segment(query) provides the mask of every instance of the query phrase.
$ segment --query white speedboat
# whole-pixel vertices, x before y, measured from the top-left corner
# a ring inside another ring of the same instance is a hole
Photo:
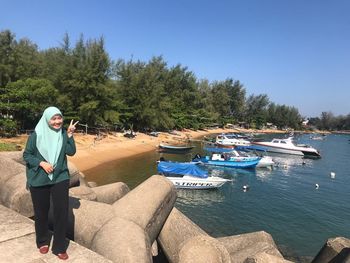
[[[207,172],[199,168],[196,164],[190,163],[183,163],[163,161],[159,161],[157,167],[158,172],[164,175],[173,183],[176,188],[195,189],[206,189],[219,188],[225,183],[232,180],[214,176],[209,176]]]
[[[324,140],[325,138],[325,136],[310,136],[310,139],[315,140]]]
[[[213,176],[209,176],[206,178],[200,178],[192,176],[185,175],[181,177],[166,176],[174,185],[176,188],[195,189],[207,189],[218,188],[230,180],[219,177]]]
[[[302,144],[294,144],[293,141],[293,137],[290,137],[286,139],[278,139],[276,138],[271,141],[262,141],[258,142],[258,141],[251,143],[253,144],[265,147],[267,152],[271,152],[287,154],[298,155],[308,157],[321,157],[319,151],[316,149],[308,145]]]
[[[251,145],[251,142],[235,134],[221,134],[216,137],[216,141],[215,141],[217,145],[223,147],[242,146],[246,146]]]

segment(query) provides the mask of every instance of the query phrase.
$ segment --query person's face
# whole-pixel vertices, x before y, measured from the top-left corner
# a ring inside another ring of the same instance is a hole
[[[61,115],[57,114],[58,115],[55,115],[50,119],[48,124],[49,124],[50,127],[57,130],[61,128],[63,124],[63,119]]]

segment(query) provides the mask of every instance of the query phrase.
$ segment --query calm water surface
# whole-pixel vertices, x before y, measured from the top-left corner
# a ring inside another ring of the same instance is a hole
[[[300,135],[295,137],[296,142],[310,144],[321,151],[322,158],[316,160],[287,155],[272,155],[274,159],[279,165],[272,170],[262,169],[249,170],[228,168],[211,168],[210,172],[223,177],[233,179],[233,181],[216,190],[178,190],[178,197],[176,203],[176,207],[190,218],[209,234],[214,237],[227,236],[263,230],[271,234],[278,245],[286,254],[311,257],[315,256],[327,239],[331,237],[342,236],[350,239],[350,136],[344,135],[329,135],[322,141],[310,140],[310,135]],[[99,185],[122,181],[127,183],[129,187],[133,188],[157,172],[156,167],[156,161],[162,156],[169,160],[180,161],[189,161],[195,153],[203,153],[202,144],[198,142],[192,153],[183,155],[159,153],[156,151],[108,164],[86,171],[86,176],[89,181],[96,181]],[[251,188],[246,192],[242,191],[242,186],[248,184]],[[336,172],[336,177],[331,180],[329,172]],[[319,184],[319,189],[315,188],[315,183]]]

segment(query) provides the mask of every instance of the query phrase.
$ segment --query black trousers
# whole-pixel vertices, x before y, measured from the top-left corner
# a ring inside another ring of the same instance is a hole
[[[66,232],[68,221],[68,201],[69,179],[56,184],[37,187],[30,187],[31,195],[34,209],[35,223],[36,239],[37,247],[40,248],[41,246],[50,244],[49,221],[50,198],[51,198],[53,207],[53,237],[52,252],[55,254],[66,252],[67,247],[66,236]]]

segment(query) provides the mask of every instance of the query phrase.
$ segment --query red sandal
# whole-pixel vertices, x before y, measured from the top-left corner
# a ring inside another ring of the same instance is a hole
[[[67,260],[69,257],[67,253],[65,252],[63,253],[59,253],[58,252],[57,257],[62,260]]]
[[[47,254],[49,250],[49,246],[48,245],[44,245],[39,248],[39,252],[42,254]]]

